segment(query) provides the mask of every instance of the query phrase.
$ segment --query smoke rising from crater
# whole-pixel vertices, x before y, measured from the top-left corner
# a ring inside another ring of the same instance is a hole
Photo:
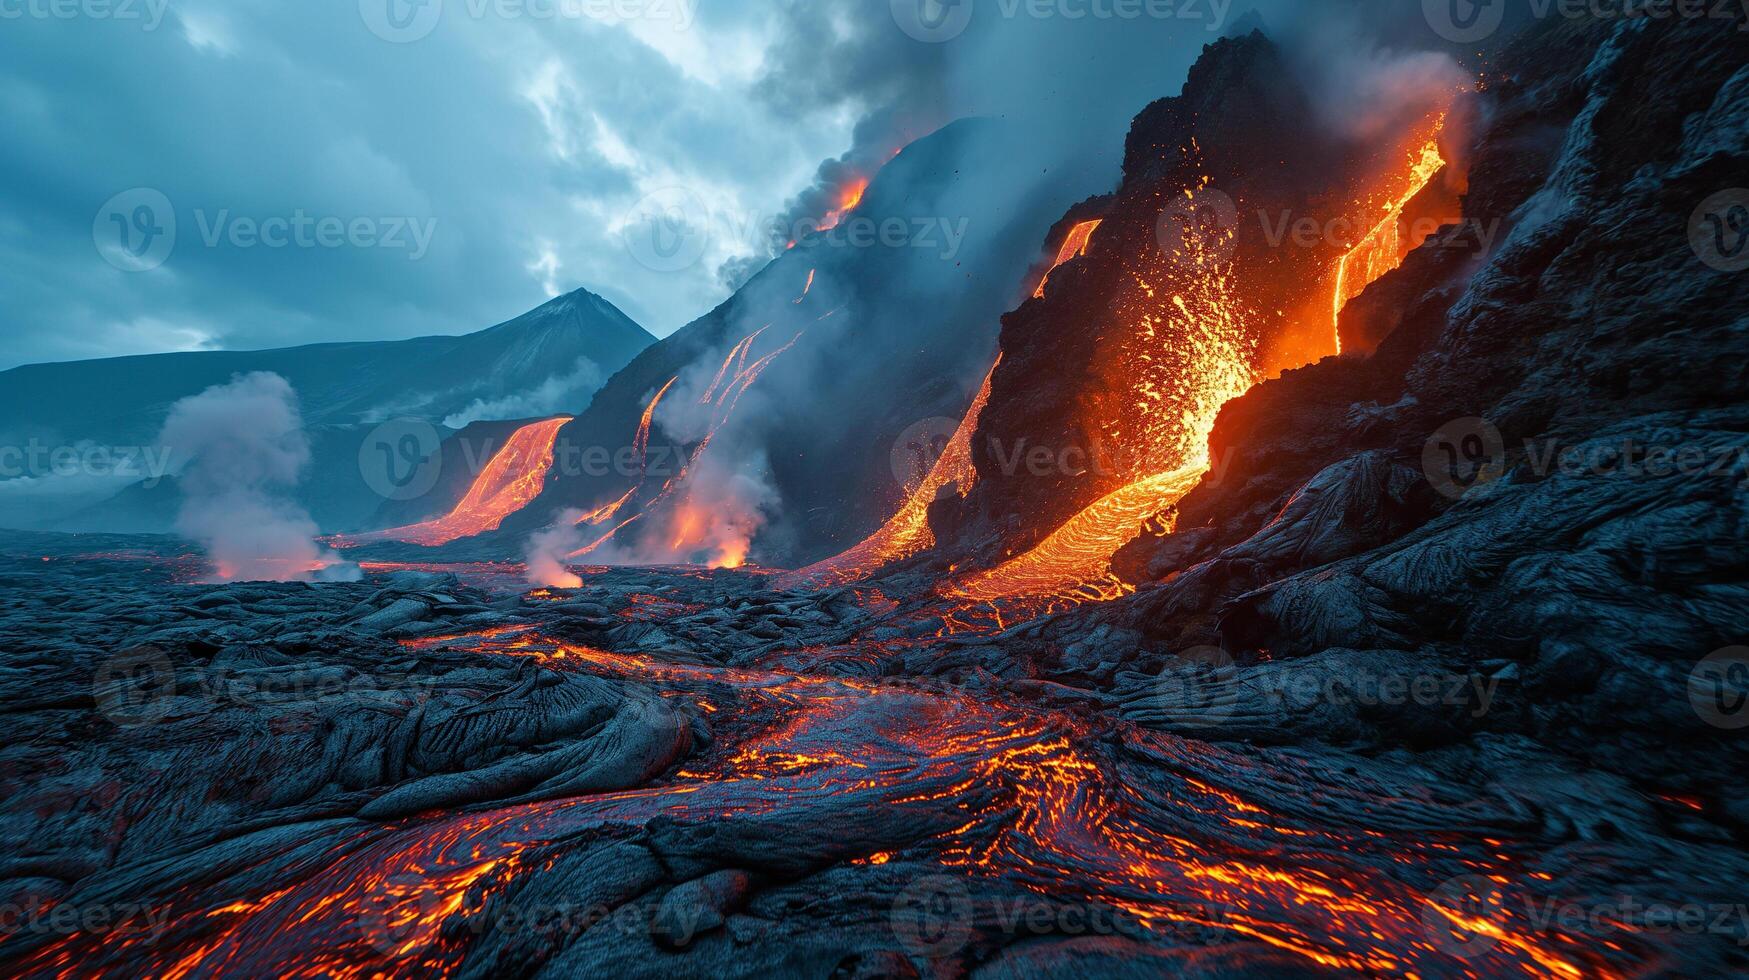
[[[158,441],[185,463],[178,476],[183,501],[176,524],[178,532],[200,543],[208,553],[220,581],[297,581],[357,579],[359,571],[316,543],[317,526],[306,511],[285,495],[298,483],[312,456],[294,388],[278,374],[255,372],[183,399],[172,406]]]

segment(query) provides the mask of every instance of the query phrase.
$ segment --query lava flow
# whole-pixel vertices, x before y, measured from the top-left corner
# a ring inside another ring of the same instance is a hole
[[[685,560],[703,550],[711,553],[706,564],[714,568],[737,568],[746,563],[756,518],[701,499],[700,490],[691,485],[700,464],[746,394],[771,364],[799,342],[804,334],[798,331],[787,343],[755,358],[753,348],[772,325],[768,324],[733,345],[696,401],[708,418],[703,431],[678,472],[666,480],[635,512],[566,556],[570,561],[602,551],[627,528],[662,516],[667,522],[665,531],[653,532],[655,545],[641,548],[637,555],[643,562],[656,564]],[[640,479],[618,499],[581,516],[578,525],[603,525],[615,518],[630,501],[637,499],[647,480],[647,458],[650,435],[661,404],[681,379],[676,375],[656,393],[643,412],[633,443],[639,459]],[[833,316],[835,310],[818,319]]]
[[[846,216],[860,205],[870,183],[867,178],[857,177],[840,189],[836,207],[821,218],[816,227],[816,231],[823,232],[830,231],[838,226]]]
[[[994,365],[964,416],[925,479],[909,493],[899,511],[876,532],[846,552],[779,578],[776,583],[785,588],[824,588],[864,579],[882,568],[928,550],[936,544],[928,519],[928,508],[950,485],[961,498],[970,492],[977,476],[971,460],[971,441],[988,400],[995,371]]]
[[[522,510],[540,494],[552,465],[558,433],[572,418],[560,417],[520,427],[474,481],[464,499],[446,516],[420,524],[333,539],[334,547],[349,548],[376,542],[391,541],[433,547],[496,530],[510,516]]]
[[[1138,261],[1130,269],[1139,299],[1119,363],[1136,366],[1132,374],[1115,382],[1129,397],[1096,423],[1100,434],[1130,462],[1132,481],[1082,511],[1028,552],[996,568],[948,585],[946,595],[1025,619],[1068,605],[1119,598],[1134,589],[1109,572],[1114,553],[1149,528],[1171,531],[1160,516],[1197,485],[1212,466],[1207,443],[1221,408],[1262,379],[1254,361],[1260,316],[1241,299],[1228,253],[1232,230],[1185,236],[1179,270],[1163,270]],[[1397,230],[1405,208],[1446,165],[1437,143],[1444,116],[1431,122],[1432,134],[1403,168],[1384,177],[1385,218],[1339,260],[1334,275],[1336,321],[1347,302],[1400,264],[1410,243]],[[1198,191],[1186,191],[1186,200],[1195,203]]]
[[[1361,783],[1325,787],[1279,813],[1264,808],[1260,793],[1277,785],[1318,786],[1315,772],[1157,733],[1125,729],[1102,736],[1083,719],[985,694],[675,663],[499,631],[472,638],[477,655],[536,658],[549,667],[651,686],[672,703],[711,712],[734,703],[740,718],[711,750],[654,786],[380,824],[328,821],[286,837],[271,858],[292,881],[264,891],[235,892],[224,869],[158,898],[169,915],[162,934],[78,934],[41,948],[24,965],[25,974],[64,978],[128,965],[132,974],[175,977],[216,974],[351,977],[382,975],[386,955],[399,976],[455,973],[468,953],[469,925],[516,908],[516,881],[600,848],[624,847],[660,817],[678,831],[708,832],[721,862],[758,861],[733,852],[789,837],[836,841],[837,889],[880,887],[890,870],[908,865],[916,875],[950,875],[977,893],[1041,896],[1120,911],[1135,927],[1164,941],[1192,932],[1263,943],[1315,968],[1410,977],[1615,976],[1606,952],[1508,914],[1457,926],[1488,935],[1490,947],[1460,960],[1434,943],[1423,921],[1431,914],[1452,915],[1427,896],[1425,881],[1527,870],[1498,840],[1477,841],[1429,830],[1399,813],[1401,788]],[[818,829],[850,815],[879,814],[881,841],[868,844]]]
[[[1252,319],[1235,294],[1223,239],[1190,235],[1180,269],[1158,268],[1159,258],[1145,258],[1129,270],[1141,302],[1119,358],[1132,372],[1115,384],[1125,397],[1097,426],[1102,438],[1125,450],[1131,482],[1085,509],[1026,553],[998,567],[949,584],[943,592],[952,598],[992,607],[1007,605],[1024,618],[1065,604],[1114,598],[1130,589],[1109,574],[1111,556],[1193,487],[1210,467],[1208,438],[1222,405],[1247,391],[1258,379],[1251,357],[1256,345]],[[1174,279],[1180,285],[1169,297],[1158,297]]]
[[[1072,259],[1088,254],[1091,247],[1091,238],[1102,222],[1099,218],[1076,224],[1068,233],[1051,267],[1041,279],[1034,295],[1035,299],[1044,297],[1050,274]]]
[[[1339,262],[1335,278],[1332,319],[1336,340],[1336,351],[1341,354],[1340,316],[1347,304],[1383,276],[1399,267],[1406,253],[1421,242],[1403,239],[1400,228],[1404,210],[1432,181],[1447,164],[1439,148],[1438,133],[1444,127],[1443,120],[1435,124],[1435,134],[1413,155],[1411,168],[1400,180],[1408,185],[1400,192],[1390,196],[1384,207],[1385,215]]]

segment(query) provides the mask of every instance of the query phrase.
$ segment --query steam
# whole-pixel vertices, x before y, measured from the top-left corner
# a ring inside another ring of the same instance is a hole
[[[356,581],[360,571],[316,543],[317,527],[306,511],[284,495],[297,484],[311,456],[294,388],[281,376],[257,371],[173,404],[158,441],[188,462],[178,476],[184,500],[176,523],[178,532],[200,543],[214,563],[218,581]]]
[[[686,368],[654,416],[653,427],[678,444],[692,446],[709,440],[709,445],[694,462],[669,503],[644,519],[647,523],[630,546],[617,539],[604,548],[601,560],[610,564],[704,563],[717,567],[739,567],[746,562],[756,536],[780,509],[781,495],[773,480],[765,447],[765,423],[781,414],[763,385],[799,353],[795,348],[779,356],[772,369],[726,405],[721,403],[723,365],[732,353],[729,347],[704,353]],[[764,330],[743,360],[751,363],[795,338],[797,327],[776,322]],[[739,341],[742,328],[749,334],[761,329],[741,318],[732,332]]]
[[[887,441],[917,416],[955,412],[989,369],[1000,316],[1021,300],[1027,267],[1042,255],[1046,230],[1077,202],[1111,191],[1119,182],[1126,136],[1136,114],[1155,100],[1177,94],[1204,46],[1241,27],[1259,26],[1282,48],[1294,75],[1280,84],[1305,88],[1329,125],[1361,145],[1452,104],[1469,77],[1449,55],[1418,50],[1429,37],[1419,9],[1404,14],[1380,0],[1336,8],[1282,0],[1180,5],[1184,17],[1058,19],[1004,14],[1012,5],[978,4],[963,34],[945,43],[922,43],[890,23],[889,5],[852,0],[784,0],[779,20],[784,32],[766,50],[762,98],[800,124],[821,116],[858,118],[850,148],[820,164],[811,183],[787,202],[778,228],[812,227],[841,205],[845,186],[872,178],[860,214],[879,222],[897,218],[927,230],[931,221],[965,222],[964,247],[950,255],[916,235],[899,247],[845,248],[827,236],[760,243],[754,254],[719,267],[724,282],[741,286],[720,336],[728,344],[765,327],[758,349],[768,351],[805,329],[804,338],[757,382],[675,495],[590,557],[636,563],[688,560],[681,545],[704,539],[714,555],[733,557],[753,534],[762,556],[784,561],[784,539],[819,547],[809,513],[829,500],[827,486],[849,487],[871,474],[855,472],[856,460],[883,457]],[[658,410],[655,422],[669,438],[691,445],[708,427],[699,399],[726,350],[694,362]],[[844,392],[894,391],[892,407],[840,401]],[[781,463],[785,501],[770,462]],[[818,272],[803,304],[803,280]]]
[[[584,536],[579,524],[584,516],[583,510],[567,509],[561,513],[553,525],[532,535],[525,550],[526,580],[530,585],[549,588],[576,589],[582,587],[582,579],[570,570],[566,562],[569,555],[585,545]]]
[[[601,368],[587,357],[580,357],[568,373],[548,378],[532,391],[514,393],[497,399],[477,399],[462,411],[448,416],[443,423],[446,427],[459,430],[476,421],[497,421],[542,418],[580,410],[606,380]]]

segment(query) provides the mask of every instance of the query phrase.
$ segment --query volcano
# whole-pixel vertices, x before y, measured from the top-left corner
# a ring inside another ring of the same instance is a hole
[[[1017,204],[949,260],[832,244],[862,219],[917,218],[967,185],[982,154],[1019,148],[1000,121],[957,122],[905,149],[712,313],[638,354],[580,408],[505,422],[480,466],[342,541],[362,581],[203,583],[211,561],[178,537],[0,533],[3,820],[10,849],[0,961],[20,977],[102,976],[1557,977],[1741,976],[1749,972],[1749,804],[1736,777],[1749,762],[1749,277],[1726,254],[1749,163],[1749,23],[1729,18],[1537,19],[1491,42],[1463,72],[1386,73],[1397,84],[1326,92],[1325,63],[1258,29],[1210,43],[1180,91],[1140,109],[1109,194]]]

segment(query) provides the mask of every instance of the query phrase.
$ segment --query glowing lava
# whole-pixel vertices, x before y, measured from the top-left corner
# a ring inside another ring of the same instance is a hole
[[[694,553],[709,552],[706,562],[711,568],[739,568],[746,564],[757,519],[756,515],[735,512],[709,491],[715,488],[695,486],[699,465],[743,397],[777,358],[792,349],[804,333],[799,331],[788,343],[756,358],[752,349],[769,328],[768,324],[734,344],[695,403],[709,409],[704,434],[692,448],[679,472],[665,481],[637,511],[566,557],[573,560],[599,552],[616,539],[621,530],[638,523],[651,524],[673,502],[664,531],[656,532],[659,548],[639,553],[641,563],[658,564],[689,560]],[[645,459],[657,409],[678,381],[679,375],[660,389],[643,413],[634,442],[640,457],[640,481],[617,501],[583,516],[579,524],[605,524],[644,488],[647,477]],[[818,319],[833,316],[835,310]]]
[[[1423,191],[1447,164],[1439,149],[1437,134],[1413,155],[1411,167],[1405,177],[1408,187],[1385,204],[1386,216],[1340,260],[1335,277],[1332,320],[1336,338],[1336,351],[1341,354],[1340,316],[1347,304],[1380,278],[1399,267],[1407,252],[1421,243],[1416,241],[1403,242],[1400,229],[1403,212],[1410,202]]]
[[[1101,218],[1078,223],[1068,233],[1050,269],[1041,280],[1034,294],[1034,298],[1043,298],[1051,273],[1072,259],[1088,254],[1091,246],[1091,236],[1102,223]]]
[[[815,229],[821,232],[829,231],[838,226],[847,215],[860,205],[869,185],[869,179],[859,176],[840,189],[839,196],[836,207],[823,216]]]
[[[1133,592],[1133,588],[1110,573],[1111,558],[1119,549],[1142,534],[1168,503],[1182,498],[1200,482],[1209,467],[1201,460],[1177,471],[1148,478],[1121,488],[1084,510],[1027,553],[992,570],[954,585],[952,596],[995,604],[1006,599],[1033,599],[1032,609],[1016,608],[1026,617],[1047,613],[1060,606],[1092,601],[1108,601]],[[1164,523],[1157,528],[1162,534],[1173,529]]]
[[[866,578],[879,569],[934,547],[935,540],[928,522],[928,508],[948,485],[962,498],[969,494],[977,478],[971,457],[971,441],[990,395],[995,369],[994,365],[957,429],[922,483],[910,493],[900,510],[874,534],[842,554],[778,578],[779,588],[829,587]]]
[[[1226,243],[1218,235],[1232,236],[1230,229],[1212,236],[1189,236],[1177,270],[1159,265],[1165,259],[1150,254],[1129,267],[1136,304],[1133,325],[1113,362],[1124,365],[1127,374],[1113,383],[1119,394],[1109,417],[1097,421],[1097,432],[1111,444],[1123,448],[1130,483],[1084,510],[1024,554],[992,570],[949,584],[943,591],[951,597],[993,606],[1006,605],[1023,614],[1038,614],[1062,604],[1114,598],[1129,589],[1110,574],[1110,557],[1199,482],[1211,465],[1207,441],[1222,405],[1247,391],[1259,378],[1252,362],[1255,349],[1254,319],[1236,298]],[[1176,282],[1177,291],[1166,297],[1158,283]],[[1195,202],[1195,191],[1186,191],[1186,200]]]
[[[463,500],[446,516],[420,524],[334,539],[335,547],[349,548],[375,542],[390,541],[434,547],[497,530],[507,518],[524,508],[541,493],[554,459],[555,445],[559,432],[572,418],[561,417],[527,425],[516,431],[475,480]]]
[[[1082,718],[1021,703],[995,692],[968,693],[663,661],[529,636],[479,637],[480,655],[533,657],[552,670],[582,671],[655,687],[665,699],[712,713],[733,702],[748,722],[656,786],[388,822],[316,821],[267,854],[290,879],[252,888],[223,864],[165,894],[143,896],[166,915],[164,931],[77,932],[41,946],[16,965],[28,976],[432,976],[458,974],[471,949],[468,925],[493,908],[515,910],[518,882],[587,848],[608,846],[662,819],[670,837],[723,830],[731,849],[737,835],[790,833],[829,814],[882,813],[878,826],[904,832],[842,859],[847,867],[890,865],[962,880],[971,894],[1031,893],[1122,911],[1137,929],[1169,943],[1190,929],[1201,936],[1259,941],[1303,961],[1308,976],[1320,967],[1353,975],[1428,978],[1496,976],[1616,977],[1622,960],[1655,961],[1650,950],[1606,947],[1508,908],[1477,917],[1442,907],[1425,892],[1426,883],[1469,873],[1507,884],[1526,870],[1499,845],[1425,828],[1426,802],[1393,798],[1404,788],[1364,781],[1327,786],[1313,765],[1128,729],[1102,735]],[[1423,921],[1435,913],[1488,942],[1458,953],[1438,945]],[[1294,806],[1265,810],[1263,793],[1301,787]],[[1345,814],[1362,814],[1393,832],[1356,826]]]

